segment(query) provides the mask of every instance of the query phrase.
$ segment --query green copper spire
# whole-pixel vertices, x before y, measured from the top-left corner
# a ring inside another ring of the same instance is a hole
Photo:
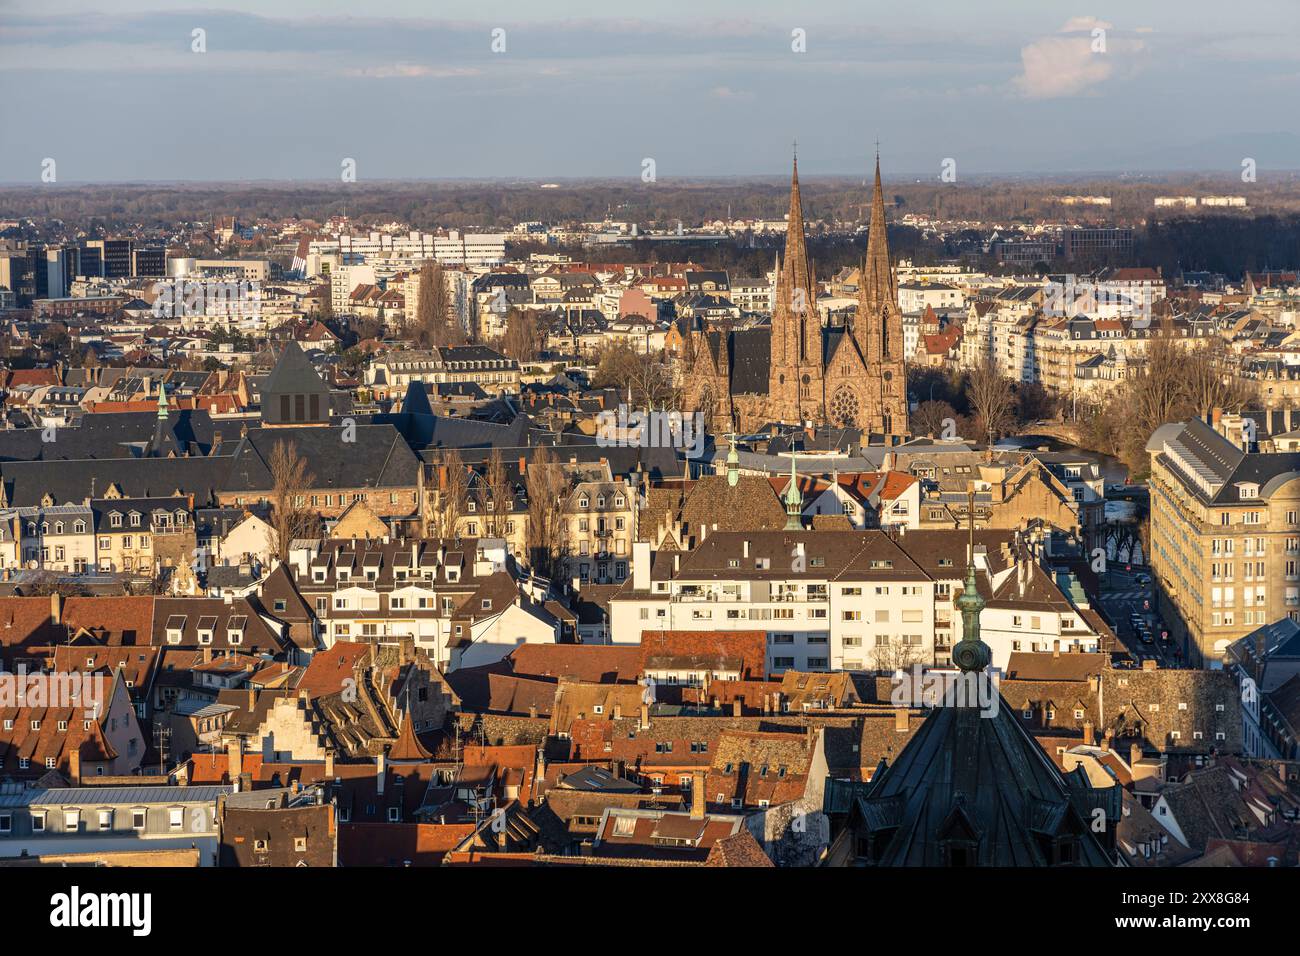
[[[952,655],[953,662],[964,672],[982,672],[991,662],[991,649],[981,640],[979,617],[987,602],[979,594],[976,583],[976,570],[974,560],[974,486],[972,482],[968,494],[968,518],[969,540],[967,570],[964,590],[957,598],[956,605],[962,616],[963,623],[962,638],[954,648]]]
[[[797,484],[796,458],[792,452],[791,457],[792,464],[791,479],[785,497],[787,520],[784,530],[791,531],[804,530],[801,519],[802,505],[802,497]]]
[[[169,412],[166,394],[165,386],[160,381],[158,400],[157,417],[161,420],[167,420]]]
[[[739,456],[734,442],[736,437],[734,435],[730,437],[729,449],[726,457],[727,475],[727,479],[729,487],[734,487],[738,484],[739,474]]]

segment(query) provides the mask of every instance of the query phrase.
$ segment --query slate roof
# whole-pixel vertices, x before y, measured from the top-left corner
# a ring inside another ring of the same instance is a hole
[[[417,484],[419,462],[396,429],[388,425],[356,425],[354,443],[343,442],[344,426],[252,429],[240,442],[218,486],[224,492],[265,492],[275,487],[270,465],[278,441],[294,445],[297,454],[307,462],[307,470],[313,476],[312,489],[346,489],[370,487],[411,487]]]
[[[875,776],[869,795],[859,800],[865,828],[878,834],[885,845],[873,862],[882,866],[949,866],[948,848],[966,841],[973,843],[973,863],[982,866],[1049,866],[1042,839],[1067,833],[1077,841],[1079,864],[1104,867],[1112,864],[1075,805],[1071,784],[1017,722],[1009,705],[1000,699],[994,715],[986,716],[978,707],[949,705],[935,708],[895,762]]]
[[[115,485],[121,489],[124,497],[133,498],[169,497],[175,494],[194,494],[196,504],[208,504],[215,500],[215,492],[232,460],[229,456],[133,459],[127,458],[116,459],[108,466],[97,460],[70,460],[7,462],[0,463],[0,478],[10,506],[19,507],[39,505],[44,495],[49,493],[56,503],[82,503],[86,498],[101,498],[108,488]]]

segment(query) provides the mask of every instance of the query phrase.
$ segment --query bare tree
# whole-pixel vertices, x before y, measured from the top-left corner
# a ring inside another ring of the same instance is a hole
[[[602,347],[592,381],[596,387],[617,389],[622,395],[630,393],[633,406],[648,409],[660,409],[676,407],[680,400],[679,390],[675,381],[672,367],[663,354],[653,355],[637,353],[627,342],[615,342]]]
[[[889,644],[877,645],[872,652],[873,665],[878,672],[891,674],[909,669],[921,662],[920,646],[902,643],[901,639],[891,638]]]
[[[537,357],[539,340],[538,327],[535,317],[529,312],[512,308],[507,315],[505,331],[499,342],[499,347],[503,353],[521,363],[531,361]]]
[[[1235,375],[1231,356],[1224,341],[1216,337],[1199,345],[1182,349],[1183,386],[1190,408],[1190,413],[1202,417],[1208,416],[1216,407],[1237,412],[1257,399],[1256,389]]]
[[[425,260],[421,269],[418,283],[415,340],[423,348],[434,348],[462,344],[464,340],[464,332],[454,315],[442,267],[435,259]]]
[[[942,435],[947,421],[951,420],[955,425],[957,417],[957,411],[946,401],[932,401],[928,400],[920,403],[911,415],[911,431],[917,435],[928,435],[934,438]]]
[[[990,447],[997,436],[1011,425],[1015,403],[1015,395],[1010,380],[999,371],[991,360],[972,370],[967,381],[967,394],[970,402],[986,434]]]
[[[443,453],[437,467],[436,498],[434,504],[433,525],[439,538],[455,538],[458,533],[458,526],[468,491],[468,476],[464,462],[456,449],[449,449]]]
[[[541,446],[527,464],[525,473],[528,496],[528,521],[527,540],[530,564],[536,572],[552,577],[558,569],[564,550],[565,513],[564,506],[569,486],[568,480],[561,465],[555,461],[546,446]]]
[[[273,487],[270,500],[272,510],[271,519],[275,550],[280,562],[287,562],[291,543],[294,539],[316,534],[317,514],[307,507],[307,493],[316,478],[309,472],[306,460],[299,456],[294,442],[276,441],[272,451],[270,466]]]
[[[510,515],[513,498],[513,489],[500,450],[494,448],[489,457],[485,474],[485,483],[488,499],[486,503],[488,513],[486,523],[489,536],[500,537],[504,535],[506,523]]]

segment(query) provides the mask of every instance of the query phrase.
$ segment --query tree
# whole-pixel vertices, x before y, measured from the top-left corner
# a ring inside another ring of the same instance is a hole
[[[534,571],[548,577],[553,576],[559,568],[564,549],[564,504],[568,489],[568,481],[560,464],[555,461],[546,446],[541,446],[527,464],[525,475],[528,499],[528,520],[527,541],[530,564]]]
[[[1000,372],[990,360],[972,370],[967,381],[967,396],[991,447],[998,434],[1008,428],[1012,422],[1015,396],[1010,380]]]
[[[427,349],[462,344],[464,340],[463,330],[455,319],[447,289],[443,269],[436,259],[425,260],[420,272],[417,290],[418,295],[414,337],[419,346]]]
[[[270,502],[272,509],[271,522],[276,553],[281,562],[287,562],[291,543],[295,539],[314,535],[317,531],[318,515],[307,507],[307,493],[314,483],[315,477],[309,472],[306,460],[299,456],[294,442],[277,441],[273,447],[270,464],[273,487]]]
[[[1191,414],[1204,418],[1216,408],[1237,412],[1257,398],[1256,390],[1233,374],[1232,360],[1224,341],[1216,337],[1197,346],[1182,348],[1183,384]]]
[[[914,435],[943,436],[946,422],[951,421],[956,427],[957,412],[947,401],[926,401],[920,403],[911,415],[911,430]]]
[[[437,536],[446,539],[457,537],[459,521],[468,492],[468,476],[464,462],[456,449],[448,449],[442,453],[438,466],[438,476],[436,498],[434,505],[433,524]]]
[[[487,503],[488,515],[486,523],[489,536],[500,537],[504,535],[513,500],[513,488],[507,472],[499,449],[494,448],[489,458],[485,475],[485,482],[488,499]]]
[[[906,644],[896,637],[892,637],[887,644],[877,644],[872,652],[872,660],[877,672],[891,674],[907,670],[921,662],[920,646]]]
[[[506,328],[499,344],[502,352],[507,356],[521,363],[531,361],[537,357],[539,336],[536,320],[530,311],[524,311],[512,308],[507,315]]]
[[[654,356],[638,354],[627,342],[617,341],[606,345],[600,350],[592,383],[596,388],[612,388],[624,395],[631,393],[632,404],[638,408],[653,409],[673,408],[679,403],[680,397],[671,368],[663,355]]]

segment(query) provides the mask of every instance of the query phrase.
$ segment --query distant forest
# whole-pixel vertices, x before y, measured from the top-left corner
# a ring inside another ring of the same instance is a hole
[[[537,182],[419,182],[69,185],[0,188],[0,219],[24,221],[22,228],[5,231],[4,237],[55,240],[128,231],[184,243],[216,216],[234,216],[242,225],[298,219],[308,224],[347,214],[359,228],[402,222],[419,229],[447,227],[502,232],[520,221],[572,224],[609,219],[652,227],[691,226],[725,217],[780,219],[788,208],[788,178],[773,179],[667,180],[652,184],[623,180],[564,182],[546,190]],[[1133,263],[1163,267],[1168,274],[1183,269],[1205,269],[1239,277],[1242,271],[1300,266],[1300,175],[1261,176],[1260,183],[1245,184],[1234,178],[1171,173],[1167,178],[1121,178],[1109,180],[973,179],[953,183],[885,181],[890,218],[895,222],[909,213],[984,225],[980,232],[955,228],[942,238],[897,224],[890,232],[893,254],[925,263],[962,257],[985,267],[979,245],[993,226],[1050,222],[1126,224],[1137,230]],[[810,247],[823,276],[855,258],[865,238],[831,230],[830,223],[860,224],[869,212],[869,182],[840,178],[803,181],[804,211],[812,232]],[[769,267],[779,241],[746,236],[731,244],[703,244],[696,250],[676,244],[587,251],[603,259],[689,258],[755,275]],[[1249,209],[1193,215],[1155,212],[1152,202],[1156,195],[1210,195],[1246,195]],[[1059,197],[1068,195],[1104,195],[1112,198],[1111,207],[1064,206]]]

